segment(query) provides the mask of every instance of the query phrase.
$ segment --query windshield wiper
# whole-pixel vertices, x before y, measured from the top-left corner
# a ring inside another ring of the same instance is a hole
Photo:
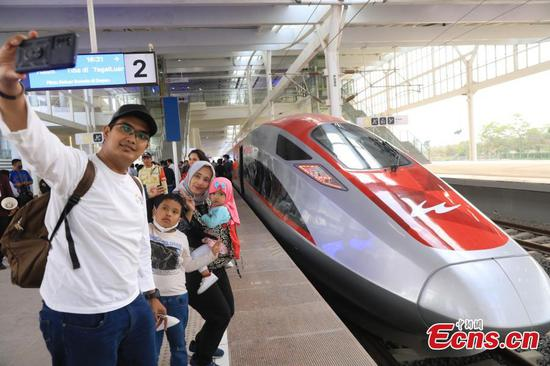
[[[392,172],[396,172],[399,166],[400,159],[400,155],[396,150],[396,152],[393,163],[392,164],[390,168],[391,173]]]
[[[382,150],[389,152],[394,156],[394,159],[390,167],[390,171],[392,172],[396,172],[399,166],[400,158],[400,153],[394,147],[384,140],[383,140],[369,136],[369,139],[376,143]]]

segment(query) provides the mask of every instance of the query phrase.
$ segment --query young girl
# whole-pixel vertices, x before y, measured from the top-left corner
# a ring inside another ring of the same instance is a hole
[[[220,241],[216,242],[204,255],[191,258],[188,241],[186,235],[176,229],[179,223],[184,205],[182,198],[178,195],[168,194],[160,198],[153,209],[153,223],[149,224],[153,274],[155,284],[161,295],[160,300],[167,310],[167,314],[179,319],[179,323],[166,329],[167,337],[170,345],[171,357],[170,365],[186,366],[188,362],[185,339],[185,332],[188,316],[188,296],[186,286],[186,277],[185,272],[192,272],[216,259],[221,245]],[[158,331],[156,341],[157,359],[163,342],[164,331]]]
[[[213,237],[222,239],[223,245],[220,250],[218,258],[209,265],[213,267],[220,267],[229,264],[235,258],[240,259],[240,244],[235,227],[240,224],[240,222],[235,202],[231,182],[226,178],[220,177],[216,177],[212,182],[209,189],[209,196],[211,204],[208,214],[202,215],[200,219],[208,229],[206,233]],[[199,269],[203,277],[197,293],[201,294],[205,291],[217,281],[217,276],[209,271],[206,266]],[[212,240],[210,244],[204,245],[196,249],[191,256],[197,256],[202,255],[209,250],[209,245],[211,245],[216,241]]]

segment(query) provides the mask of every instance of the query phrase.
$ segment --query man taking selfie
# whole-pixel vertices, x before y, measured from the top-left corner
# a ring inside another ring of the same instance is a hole
[[[64,145],[46,127],[27,103],[22,85],[18,81],[26,76],[15,72],[16,49],[24,39],[37,37],[37,32],[10,37],[0,49],[0,127],[2,134],[14,144],[23,158],[31,167],[52,189],[45,220],[46,229],[51,233],[69,197],[83,176],[89,160],[94,163],[96,174],[92,185],[67,217],[81,268],[73,269],[66,236],[57,234],[52,241],[40,290],[44,305],[40,313],[40,328],[54,365],[133,365],[155,365],[155,318],[159,323],[166,311],[158,300],[152,276],[150,246],[143,191],[127,172],[131,163],[141,156],[148,146],[150,137],[157,132],[156,123],[143,105],[123,105],[113,116],[109,125],[103,128],[104,142],[100,151],[89,156],[84,152]],[[59,233],[66,232],[62,226]]]

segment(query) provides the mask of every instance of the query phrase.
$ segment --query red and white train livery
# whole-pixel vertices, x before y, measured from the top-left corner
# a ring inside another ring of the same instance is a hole
[[[316,286],[341,304],[340,313],[361,327],[384,338],[426,351],[426,331],[430,325],[439,322],[455,322],[459,319],[482,319],[484,329],[506,333],[512,330],[538,330],[546,333],[550,327],[550,279],[538,263],[512,239],[456,191],[413,159],[364,129],[336,117],[308,114],[285,118],[262,125],[251,132],[233,148],[234,164],[233,183],[242,196],[279,240],[300,268]]]

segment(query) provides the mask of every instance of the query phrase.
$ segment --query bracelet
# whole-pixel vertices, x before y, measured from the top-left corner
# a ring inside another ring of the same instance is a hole
[[[6,94],[1,91],[0,92],[0,97],[10,100],[15,100],[19,97],[25,93],[25,89],[23,84],[21,83],[18,84],[21,85],[21,92],[16,95],[15,96]]]

